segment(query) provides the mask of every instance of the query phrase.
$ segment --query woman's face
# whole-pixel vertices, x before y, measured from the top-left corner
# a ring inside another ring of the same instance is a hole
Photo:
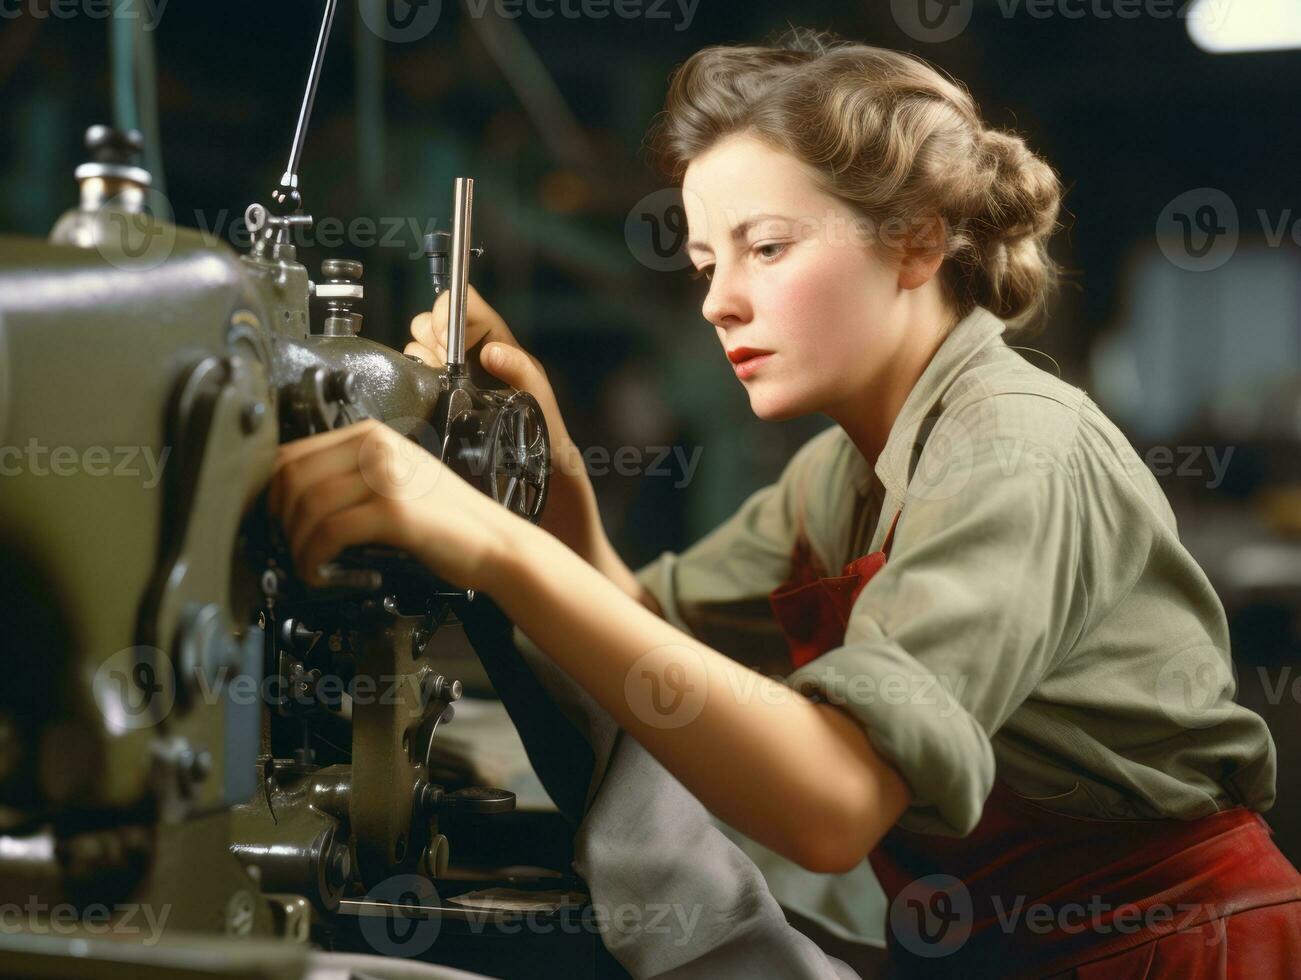
[[[683,195],[689,231],[688,253],[695,268],[711,277],[702,313],[713,324],[758,417],[776,421],[834,409],[881,380],[905,335],[899,274],[870,242],[865,223],[847,205],[817,187],[813,171],[798,158],[747,135],[731,135],[692,161],[684,174]],[[736,364],[743,348],[772,353]]]

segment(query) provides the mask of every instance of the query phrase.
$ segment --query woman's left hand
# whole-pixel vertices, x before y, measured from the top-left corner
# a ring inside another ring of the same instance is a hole
[[[280,446],[268,496],[268,511],[279,520],[289,541],[295,569],[308,584],[324,584],[320,569],[346,547],[365,544],[381,544],[407,551],[455,588],[487,589],[498,561],[503,555],[514,523],[527,523],[473,487],[424,448],[377,420],[368,420]]]

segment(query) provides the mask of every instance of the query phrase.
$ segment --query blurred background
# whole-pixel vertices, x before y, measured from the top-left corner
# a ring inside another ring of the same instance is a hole
[[[328,255],[366,263],[365,335],[401,348],[410,318],[431,301],[418,241],[424,232],[447,227],[452,177],[476,177],[475,241],[487,249],[471,280],[547,367],[580,447],[631,447],[624,460],[589,457],[610,536],[632,566],[695,541],[767,481],[826,419],[759,423],[699,310],[706,283],[689,280],[668,182],[649,167],[642,145],[674,67],[704,44],[769,41],[792,23],[919,54],[967,84],[993,126],[1018,129],[1059,172],[1068,191],[1054,254],[1070,273],[1042,331],[1013,342],[1043,353],[1026,356],[1089,391],[1128,434],[1171,496],[1185,541],[1210,575],[1230,614],[1242,701],[1268,718],[1279,746],[1279,802],[1269,818],[1286,853],[1301,864],[1301,249],[1301,127],[1294,94],[1301,89],[1301,16],[1293,0],[916,0],[868,3],[693,0],[373,3],[342,3],[306,146],[300,187],[317,224],[301,257],[312,270]],[[157,70],[158,117],[124,121],[158,132],[166,199],[177,221],[242,246],[244,207],[268,196],[283,171],[322,4],[140,0],[122,8],[146,22]],[[2,0],[0,14],[0,229],[41,237],[77,196],[71,172],[83,158],[82,135],[90,124],[122,120],[110,83],[115,68],[106,1]]]

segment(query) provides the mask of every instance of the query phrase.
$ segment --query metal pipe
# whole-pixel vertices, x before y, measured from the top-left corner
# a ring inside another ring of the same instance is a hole
[[[337,0],[327,0],[324,14],[310,70],[306,91],[302,102],[290,155],[286,170],[281,179],[281,188],[297,190],[298,184],[298,174],[307,128],[323,67],[324,57],[337,7]]]
[[[447,365],[450,374],[461,375],[465,373],[465,342],[466,308],[468,292],[468,270],[470,254],[471,222],[473,202],[473,178],[457,177],[454,186],[454,193],[450,287],[448,320]]]

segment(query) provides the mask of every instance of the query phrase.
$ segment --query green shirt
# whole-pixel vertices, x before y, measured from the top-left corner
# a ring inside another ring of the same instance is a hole
[[[1069,814],[1105,818],[1198,817],[1238,804],[1268,810],[1274,799],[1275,747],[1262,718],[1233,701],[1236,688],[1224,609],[1205,575],[1179,541],[1173,512],[1154,478],[1129,443],[1083,391],[1030,364],[1004,342],[1005,323],[979,307],[951,331],[909,395],[873,469],[838,425],[820,433],[796,453],[777,482],[752,494],[731,518],[682,554],[666,552],[636,573],[670,622],[720,651],[767,674],[785,675],[791,667],[767,597],[791,572],[791,553],[802,536],[825,575],[839,574],[845,563],[881,547],[894,514],[902,509],[888,561],[852,606],[843,643],[786,677],[786,683],[843,708],[862,724],[873,746],[902,773],[915,798],[900,824],[911,830],[961,836],[975,828],[996,774],[1012,791]]]

